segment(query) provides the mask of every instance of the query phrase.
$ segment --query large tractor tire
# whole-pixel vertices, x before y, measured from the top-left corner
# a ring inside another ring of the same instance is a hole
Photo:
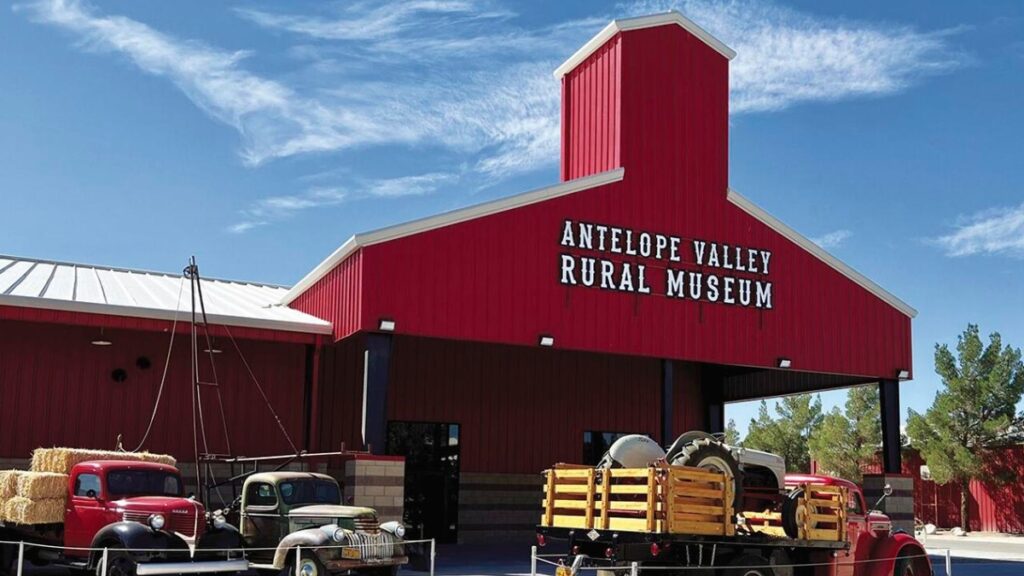
[[[727,482],[731,482],[733,486],[733,501],[729,503],[735,510],[737,502],[742,502],[742,494],[743,476],[737,461],[724,444],[712,437],[705,437],[696,439],[682,447],[670,462],[674,465],[683,465],[718,472],[725,474]]]
[[[791,490],[783,502],[781,510],[781,522],[786,535],[795,539],[799,538],[799,529],[804,523],[806,508],[799,505],[799,501],[804,493],[803,489],[797,489]],[[818,527],[819,523],[815,521],[809,523],[809,528],[814,529]]]
[[[667,462],[672,462],[686,446],[697,440],[710,439],[714,440],[714,436],[704,431],[687,431],[679,436],[668,449],[665,457]]]

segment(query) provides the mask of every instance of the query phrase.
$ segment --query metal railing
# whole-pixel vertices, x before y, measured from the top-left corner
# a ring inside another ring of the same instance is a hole
[[[17,541],[0,541],[0,546],[17,546],[16,568],[13,576],[24,576],[24,568],[26,557],[26,548],[30,547],[54,550],[67,550],[99,555],[100,574],[106,574],[111,552],[176,553],[191,552],[187,549],[122,548],[110,547],[97,548],[85,547],[72,547]],[[156,562],[145,564],[157,567],[172,564],[178,568],[172,573],[234,572],[247,570],[250,566],[248,561],[244,557],[246,552],[277,551],[277,547],[252,547],[248,548],[205,548],[192,550],[189,557],[194,557],[195,552],[224,554],[224,562],[245,563],[239,569],[229,566],[223,570],[210,568],[205,562]],[[343,549],[355,549],[363,551],[368,545],[350,545],[297,546],[293,547],[295,562],[295,576],[301,576],[301,555],[303,550]],[[395,543],[396,547],[414,544],[429,544],[429,575],[434,576],[436,559],[436,539],[423,539],[421,540],[403,540]],[[139,575],[164,573],[160,571],[138,570]],[[189,570],[188,566],[195,566],[194,570]],[[354,562],[363,558],[353,558]],[[210,562],[222,562],[219,560],[211,560]]]
[[[572,576],[584,571],[607,571],[616,573],[616,576],[625,576],[626,571],[631,576],[638,576],[641,571],[665,571],[707,570],[713,566],[685,566],[681,565],[663,566],[642,566],[635,561],[625,565],[591,566],[573,565],[572,570]],[[538,554],[536,544],[531,549],[531,561],[530,576],[546,576],[538,572],[538,562],[558,568],[566,565],[561,561],[566,556],[559,554]],[[833,562],[821,562],[817,563],[787,564],[770,564],[742,567],[751,569],[764,568],[770,569],[785,568],[801,568],[827,566],[831,566]],[[950,549],[944,549],[945,576],[952,576],[952,558]],[[891,561],[891,557],[854,561],[847,564],[865,564]],[[922,555],[905,555],[900,558],[927,558],[932,555],[926,552]],[[737,566],[719,566],[723,569],[738,568]]]

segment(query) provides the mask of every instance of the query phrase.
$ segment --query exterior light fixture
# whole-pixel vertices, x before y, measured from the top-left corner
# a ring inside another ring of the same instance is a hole
[[[547,335],[541,335],[539,338],[539,345],[545,347],[552,347],[554,344],[554,340],[553,336]]]
[[[396,327],[396,323],[393,319],[387,318],[381,318],[379,321],[379,330],[389,332],[393,332]]]
[[[112,345],[112,342],[104,337],[103,332],[103,328],[101,327],[100,333],[99,337],[95,338],[96,339],[91,340],[91,344],[97,346],[108,346]]]
[[[910,375],[909,370],[904,369],[900,369],[897,373],[897,376],[899,380],[908,380]]]
[[[780,357],[777,362],[777,367],[785,369],[791,368],[793,362],[788,358],[784,358]]]

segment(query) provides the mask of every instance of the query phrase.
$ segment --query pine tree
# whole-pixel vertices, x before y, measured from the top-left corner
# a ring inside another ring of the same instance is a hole
[[[862,480],[862,467],[873,461],[882,439],[878,389],[874,384],[849,389],[844,411],[840,411],[838,406],[824,416],[820,427],[812,432],[809,442],[809,450],[811,455],[818,463],[822,471],[844,478],[858,482]]]
[[[779,400],[774,409],[779,419],[774,419],[769,413],[766,402],[762,400],[757,418],[751,420],[744,443],[745,447],[774,453],[785,457],[787,470],[794,471],[809,471],[810,459],[808,448],[808,440],[812,431],[820,425],[822,418],[821,402],[819,397],[806,394],[785,397]]]
[[[934,479],[939,483],[958,482],[961,492],[961,528],[967,532],[969,485],[971,479],[986,477],[985,461],[990,458],[989,451],[998,446],[1021,440],[1023,419],[1015,410],[1024,393],[1024,365],[1021,361],[1021,350],[1002,345],[1000,333],[991,333],[987,347],[982,344],[977,325],[971,324],[958,338],[955,357],[945,344],[935,344],[935,368],[943,383],[943,389],[937,392],[932,406],[922,415],[909,409],[907,428],[912,445],[918,449],[928,465]]]
[[[732,446],[737,446],[741,445],[740,435],[736,426],[735,420],[730,418],[725,429],[724,438],[726,444]]]

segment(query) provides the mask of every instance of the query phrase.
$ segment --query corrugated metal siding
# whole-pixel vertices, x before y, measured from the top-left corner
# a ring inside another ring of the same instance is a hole
[[[578,462],[582,457],[583,431],[590,430],[646,433],[657,439],[660,431],[660,363],[656,360],[523,347],[515,347],[417,338],[395,337],[392,379],[389,395],[389,419],[398,420],[446,422],[460,424],[461,466],[462,472],[515,473],[536,473],[557,461]]]
[[[168,344],[167,334],[107,328],[103,334],[115,344],[104,348],[89,344],[97,333],[95,328],[0,320],[0,405],[4,410],[0,426],[0,457],[26,458],[35,447],[60,445],[101,448],[114,448],[118,434],[123,434],[125,447],[133,447],[140,441],[154,405]],[[218,341],[217,369],[232,445],[236,454],[255,455],[288,452],[287,447],[233,347],[227,341]],[[301,444],[306,345],[241,340],[240,347],[293,439]],[[193,460],[190,373],[187,337],[177,337],[164,395],[147,449],[170,453],[188,462]],[[204,402],[210,450],[224,452],[223,429],[211,390],[205,389]],[[118,367],[128,371],[128,380],[118,384],[111,379],[111,372]],[[146,355],[153,365],[146,371],[135,366],[137,357]],[[211,378],[204,363],[202,378]]]
[[[364,346],[362,335],[356,335],[337,342],[325,344],[320,353],[320,409],[319,450],[324,451],[337,451],[343,443],[347,449],[356,450],[363,448],[361,432]]]
[[[333,336],[337,341],[357,332],[362,322],[361,311],[363,291],[367,289],[362,277],[362,251],[358,250],[340,263],[331,271],[293,301],[289,306],[333,323]]]
[[[603,172],[620,166],[620,77],[621,54],[620,45],[621,35],[617,35],[609,41],[570,73],[563,77],[561,175],[563,181]]]

